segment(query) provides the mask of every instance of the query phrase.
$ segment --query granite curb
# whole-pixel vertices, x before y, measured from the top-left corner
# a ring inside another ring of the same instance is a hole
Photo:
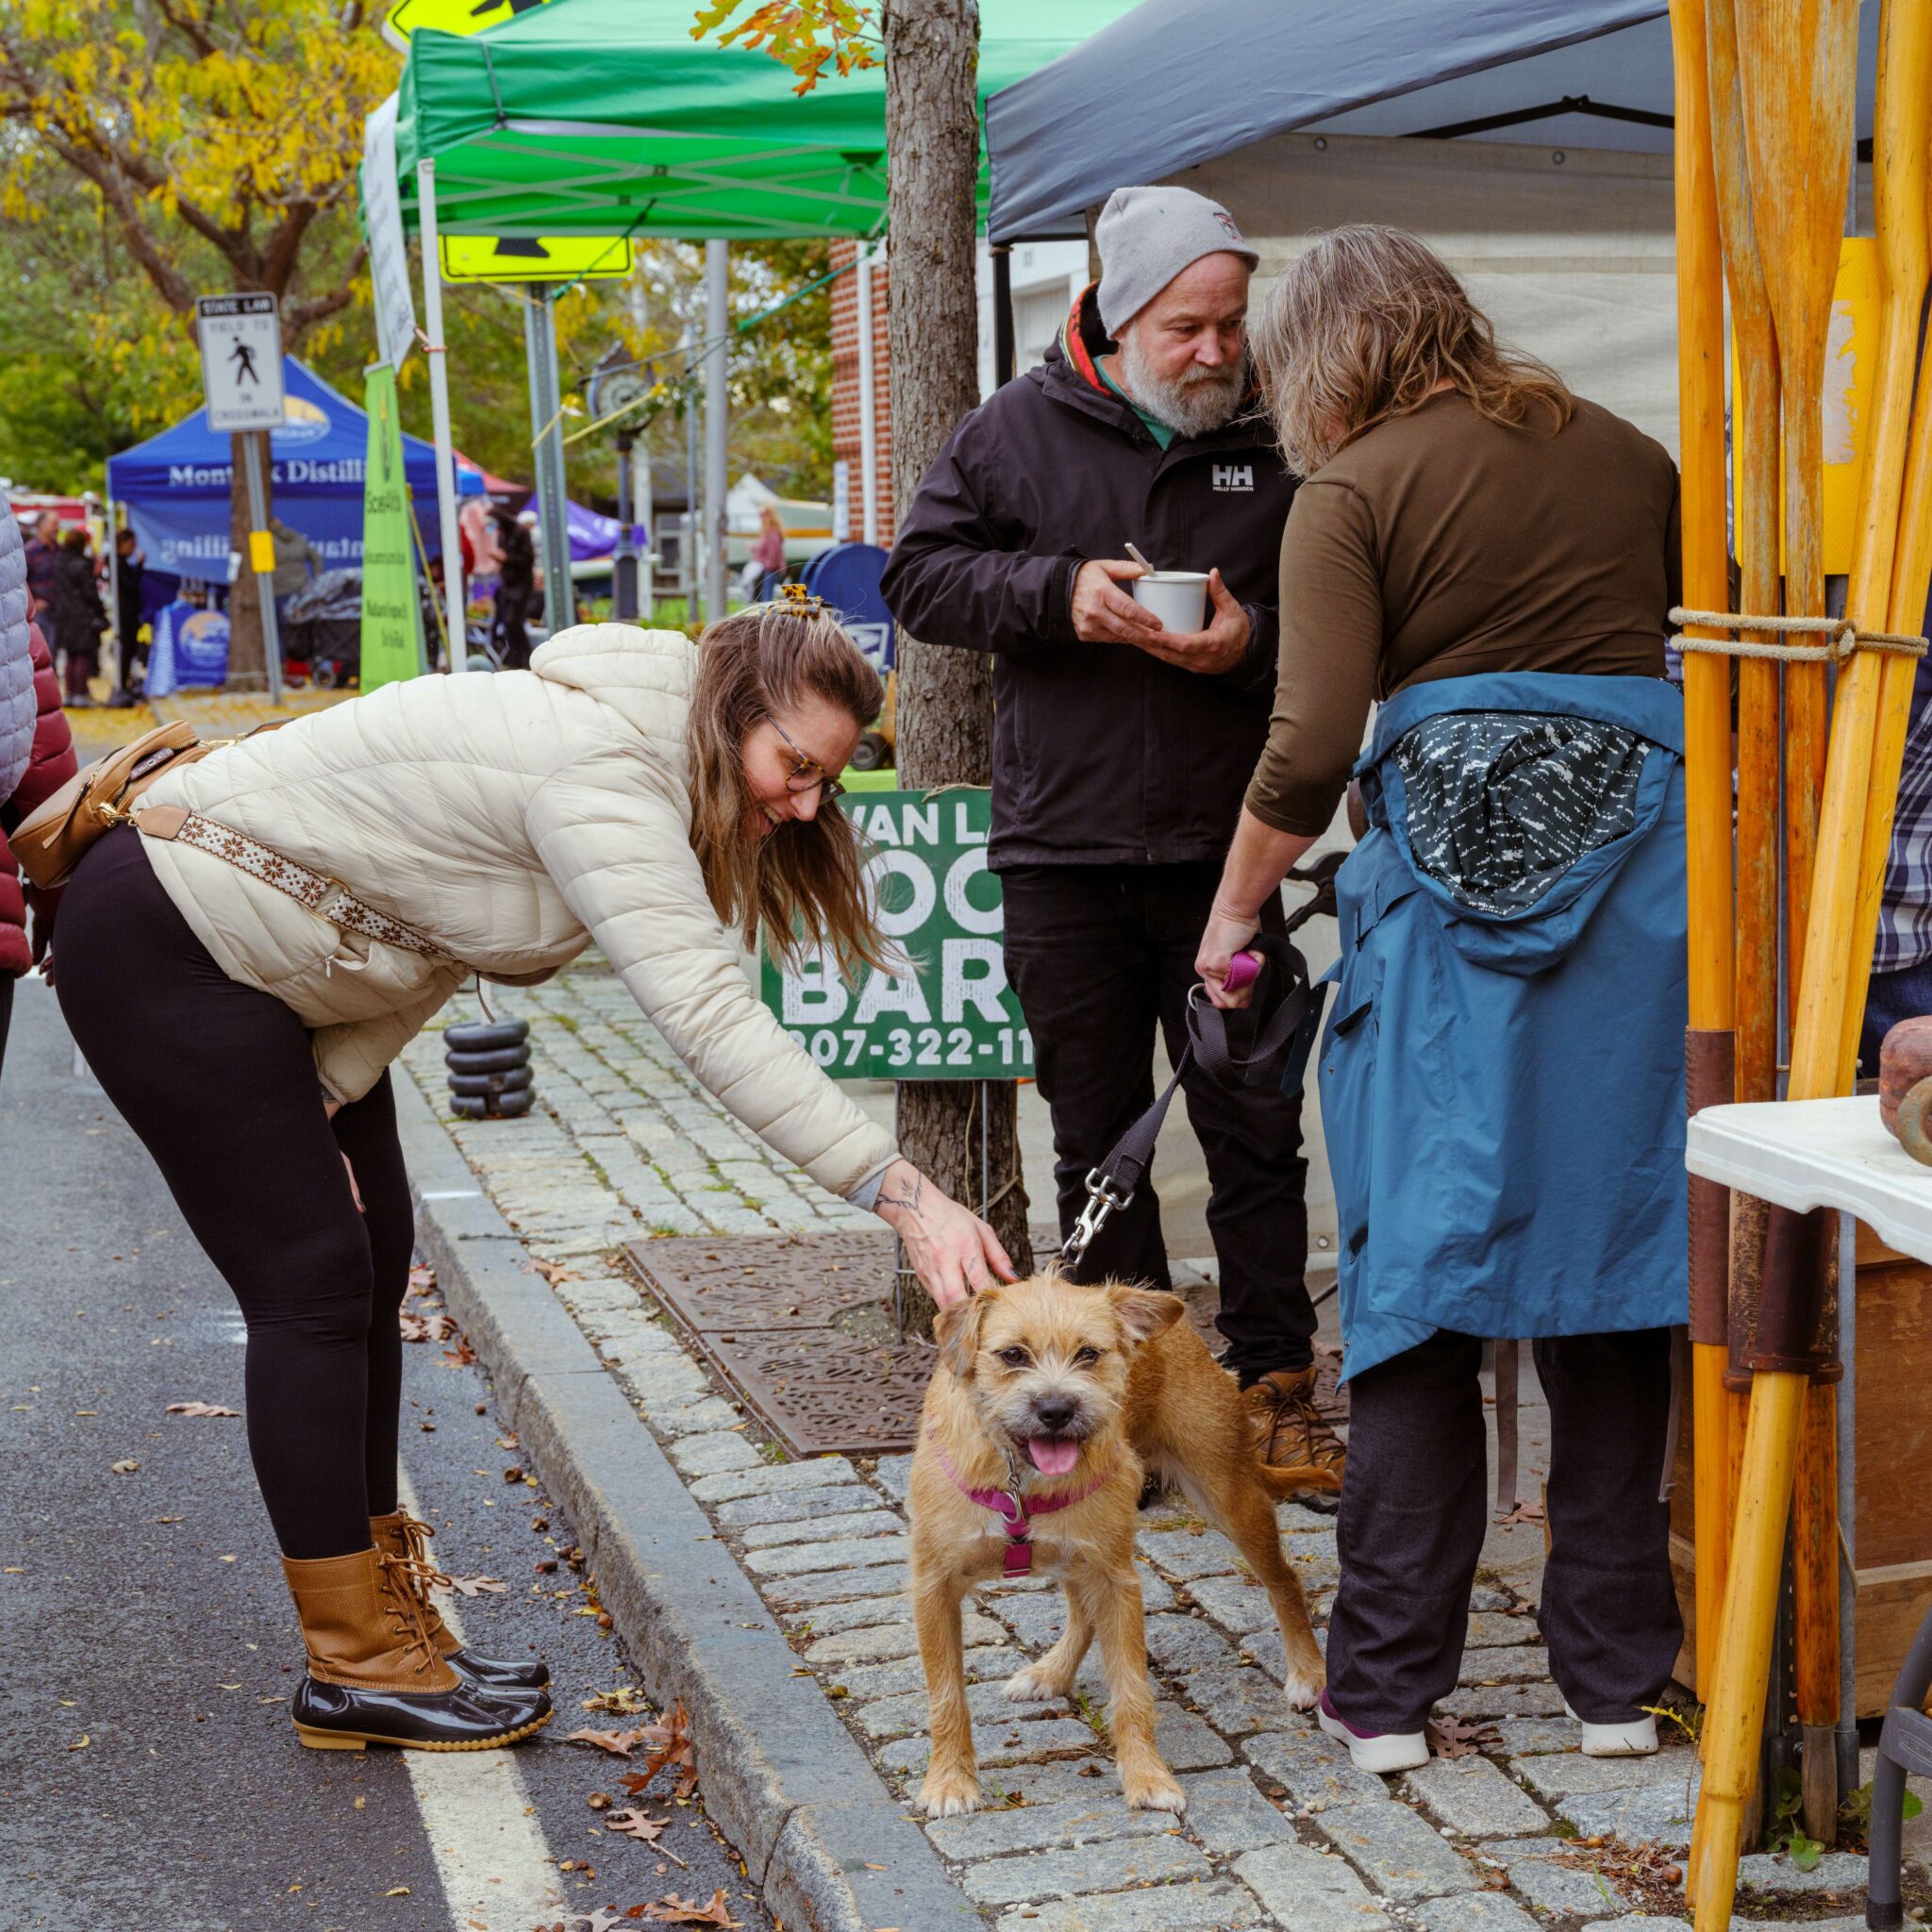
[[[681,1699],[691,1718],[707,1807],[741,1855],[774,1914],[799,1932],[939,1932],[986,1924],[829,1707],[816,1680],[804,1674],[781,1628],[671,1463],[488,1196],[413,1081],[394,1081],[400,1134],[417,1201],[417,1240],[471,1345],[494,1378],[498,1399],[528,1461],[570,1513],[608,1609],[655,1700]]]

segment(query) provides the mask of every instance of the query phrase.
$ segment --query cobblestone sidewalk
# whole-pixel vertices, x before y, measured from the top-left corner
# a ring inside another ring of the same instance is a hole
[[[1293,1932],[1529,1932],[1536,1926],[1655,1932],[1684,1924],[1670,1857],[1688,1840],[1696,1759],[1681,1733],[1654,1759],[1585,1760],[1546,1670],[1532,1611],[1541,1530],[1498,1532],[1475,1601],[1459,1690],[1442,1707],[1476,1747],[1393,1782],[1363,1774],[1280,1694],[1283,1661],[1266,1599],[1225,1541],[1177,1507],[1147,1511],[1140,1540],[1160,1747],[1189,1793],[1184,1818],[1125,1809],[1105,1744],[1105,1684],[1091,1657],[1070,1703],[1014,1705],[1000,1684],[1052,1643],[1062,1625],[1058,1592],[1038,1582],[987,1590],[967,1618],[967,1664],[987,1810],[924,1825],[930,1840],[996,1932],[1181,1932],[1274,1926]],[[448,1122],[438,1037],[426,1033],[404,1058],[476,1173],[794,1642],[801,1673],[811,1675],[908,1811],[925,1761],[924,1695],[905,1601],[907,1457],[779,1462],[617,1265],[613,1249],[642,1233],[763,1235],[872,1225],[773,1158],[697,1089],[610,974],[592,964],[491,1005],[531,1020],[540,1109],[518,1124]],[[1833,1854],[1808,1875],[1770,1856],[1746,1860],[1740,1914],[1852,1932],[1864,1860]],[[1332,1521],[1285,1505],[1281,1525],[1321,1622],[1337,1578]]]

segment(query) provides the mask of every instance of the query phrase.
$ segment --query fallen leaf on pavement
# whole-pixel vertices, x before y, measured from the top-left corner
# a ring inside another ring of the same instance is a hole
[[[77,1741],[66,1747],[69,1752],[78,1751],[87,1748],[91,1745],[91,1735],[83,1733]]]
[[[140,1462],[132,1457],[113,1462],[110,1466],[112,1473],[124,1474],[135,1473],[140,1469]]]
[[[165,1413],[193,1418],[240,1418],[241,1411],[228,1407],[198,1401],[167,1404]]]
[[[1503,1740],[1492,1724],[1470,1723],[1456,1717],[1438,1717],[1430,1720],[1425,1727],[1433,1756],[1452,1759],[1465,1757],[1488,1746],[1500,1746]]]
[[[473,1598],[482,1593],[507,1593],[508,1585],[488,1575],[461,1576],[451,1575],[447,1580],[450,1589],[458,1595],[468,1598]]]
[[[641,1730],[600,1730],[580,1728],[566,1735],[563,1741],[584,1742],[624,1757],[628,1757],[644,1736]],[[632,1780],[627,1778],[624,1780],[628,1788]]]
[[[610,1813],[604,1820],[606,1829],[616,1834],[631,1837],[653,1847],[662,1856],[672,1858],[682,1869],[688,1869],[686,1862],[673,1849],[658,1842],[660,1835],[673,1822],[669,1815],[655,1819],[640,1807]]]
[[[435,1291],[437,1287],[437,1276],[434,1268],[425,1264],[413,1264],[409,1270],[408,1291],[410,1296],[422,1296]]]
[[[689,1925],[708,1925],[729,1928],[735,1927],[741,1923],[731,1918],[725,1904],[725,1891],[720,1886],[707,1904],[701,1905],[668,1892],[662,1900],[645,1907],[642,1915],[646,1920],[661,1923]]]
[[[647,1712],[648,1706],[641,1690],[635,1686],[622,1686],[612,1690],[589,1697],[582,1701],[582,1709],[620,1715],[634,1715]]]
[[[404,1885],[388,1890],[384,1894],[385,1898],[407,1897],[411,1895],[410,1888]]]
[[[625,1915],[606,1907],[599,1907],[587,1914],[572,1914],[570,1918],[551,1928],[549,1932],[612,1932],[623,1925]],[[641,1907],[635,1910],[641,1914]]]
[[[689,1717],[680,1700],[675,1703],[668,1720],[644,1725],[637,1735],[639,1740],[650,1747],[643,1772],[623,1779],[628,1795],[641,1796],[660,1770],[674,1766],[678,1774],[674,1795],[686,1799],[696,1790],[697,1778]]]
[[[440,1359],[444,1366],[456,1367],[473,1364],[477,1358],[475,1353],[464,1338],[458,1337],[456,1348],[444,1350]]]
[[[1509,1512],[1497,1512],[1494,1521],[1504,1526],[1529,1524],[1541,1524],[1544,1520],[1544,1510],[1541,1505],[1518,1499]]]
[[[398,1320],[402,1339],[408,1342],[437,1341],[447,1340],[457,1332],[457,1324],[453,1316],[441,1311],[419,1314],[404,1310],[399,1312]]]

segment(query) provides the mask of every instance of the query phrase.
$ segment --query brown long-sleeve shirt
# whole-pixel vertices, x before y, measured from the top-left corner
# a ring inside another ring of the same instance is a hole
[[[1511,428],[1482,418],[1460,393],[1445,392],[1352,442],[1300,487],[1286,525],[1281,552],[1279,678],[1268,741],[1244,802],[1270,827],[1309,837],[1327,828],[1360,746],[1370,705],[1418,682],[1497,671],[1662,676],[1667,611],[1678,598],[1677,479],[1669,453],[1626,422],[1585,400],[1560,433],[1534,408],[1525,426]]]

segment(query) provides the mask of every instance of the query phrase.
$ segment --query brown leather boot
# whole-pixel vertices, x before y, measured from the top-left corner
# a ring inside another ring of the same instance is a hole
[[[433,1750],[476,1750],[508,1743],[541,1727],[551,1716],[550,1700],[542,1690],[488,1690],[465,1681],[439,1654],[425,1629],[406,1566],[372,1548],[339,1557],[282,1560],[308,1651],[308,1673],[291,1708],[300,1741],[313,1748],[356,1749],[375,1741]]]
[[[488,1688],[538,1689],[549,1684],[551,1674],[544,1660],[512,1661],[482,1657],[464,1646],[446,1624],[430,1592],[435,1586],[449,1581],[428,1557],[428,1542],[434,1532],[429,1524],[400,1508],[393,1513],[369,1519],[376,1551],[392,1560],[391,1575],[413,1591],[425,1634],[440,1656],[466,1681]]]
[[[1307,1471],[1311,1478],[1294,1499],[1325,1513],[1335,1510],[1346,1464],[1346,1447],[1315,1404],[1316,1366],[1303,1370],[1278,1370],[1260,1376],[1245,1392],[1249,1409],[1251,1436],[1262,1462],[1273,1470]]]

